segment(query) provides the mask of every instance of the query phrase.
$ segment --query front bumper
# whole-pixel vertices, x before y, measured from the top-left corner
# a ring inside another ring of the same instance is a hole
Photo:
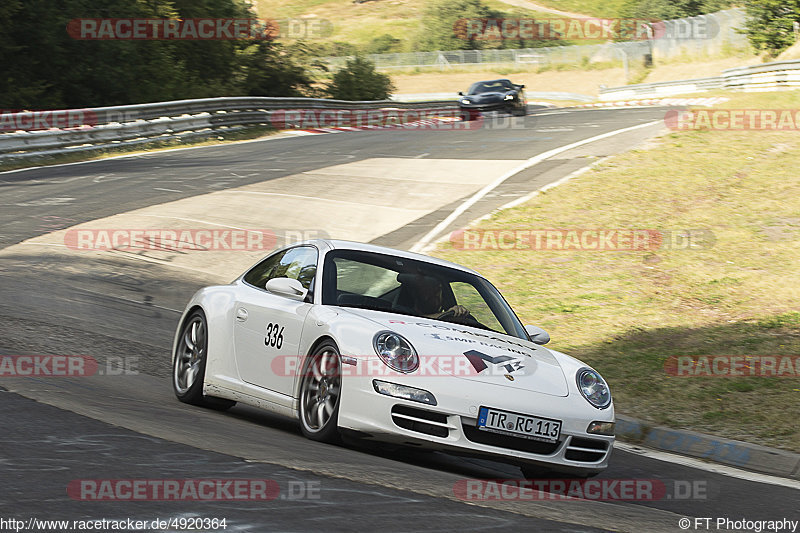
[[[613,406],[603,410],[593,409],[578,393],[565,397],[558,397],[488,384],[469,384],[469,392],[453,395],[435,391],[429,378],[421,380],[405,377],[404,381],[393,381],[431,391],[436,397],[438,405],[433,406],[380,394],[375,391],[369,378],[349,379],[343,388],[339,414],[339,427],[352,431],[361,438],[447,451],[458,454],[485,456],[517,464],[529,464],[564,473],[589,474],[598,473],[607,467],[615,437],[589,434],[585,431],[592,421],[614,421]],[[478,408],[484,406],[562,420],[562,432],[557,442],[550,443],[493,433],[477,429],[476,424]],[[392,381],[391,377],[380,380]]]
[[[509,111],[516,108],[516,105],[514,101],[500,101],[500,102],[477,104],[459,104],[461,110],[467,112],[471,111],[476,112],[484,112],[504,110]]]

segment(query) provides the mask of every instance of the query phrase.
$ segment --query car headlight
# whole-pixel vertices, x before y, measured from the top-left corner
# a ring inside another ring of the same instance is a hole
[[[505,101],[512,100],[514,99],[514,95],[510,94],[506,94],[504,98]]]
[[[461,104],[467,105],[471,104],[471,101],[467,99],[462,99],[461,102]]]
[[[416,371],[419,365],[419,358],[414,348],[405,338],[398,334],[390,331],[383,331],[375,335],[373,343],[377,354],[384,363],[392,369],[398,372],[405,373],[410,373]]]
[[[578,388],[583,396],[590,404],[599,409],[605,409],[611,404],[611,395],[609,387],[599,373],[592,369],[585,367],[577,371],[576,378]]]

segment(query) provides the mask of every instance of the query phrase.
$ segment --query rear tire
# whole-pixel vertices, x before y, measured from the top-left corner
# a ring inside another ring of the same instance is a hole
[[[203,311],[198,309],[191,313],[184,322],[173,359],[172,384],[175,395],[182,402],[194,405],[202,406],[217,410],[225,410],[235,405],[235,401],[203,395],[203,386],[206,368],[208,344],[208,331],[207,322]]]

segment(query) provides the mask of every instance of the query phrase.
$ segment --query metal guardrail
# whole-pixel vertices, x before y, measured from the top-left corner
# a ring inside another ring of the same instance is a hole
[[[276,110],[309,109],[385,110],[394,109],[453,109],[457,107],[456,99],[446,100],[404,102],[388,100],[356,102],[324,99],[251,97],[232,97],[188,100],[74,110],[92,116],[91,125],[70,128],[0,133],[0,162],[50,155],[134,145],[153,141],[175,139],[215,134],[221,129],[231,131],[258,124],[270,125],[270,114]],[[645,98],[705,91],[718,88],[751,91],[762,91],[800,88],[800,60],[790,60],[724,70],[722,76],[608,88],[600,90],[600,100],[607,101],[634,97]],[[18,118],[32,115],[24,112],[3,115],[3,125],[16,123]]]
[[[741,67],[724,70],[721,77],[724,81],[725,88],[749,91],[770,90],[787,88],[788,89],[800,87],[800,60],[788,60],[747,67]]]
[[[679,94],[684,94],[702,92],[712,89],[724,89],[750,91],[764,91],[796,88],[800,87],[800,60],[789,60],[735,68],[724,70],[720,76],[704,78],[653,83],[648,83],[601,89],[599,99],[603,101],[618,100],[629,98],[648,98]]]
[[[707,91],[711,89],[722,88],[723,84],[721,77],[709,77],[707,78],[702,78],[630,85],[625,86],[601,89],[599,92],[599,101],[619,100],[636,97],[639,98],[648,98]]]
[[[387,110],[392,109],[445,109],[457,107],[456,99],[441,101],[404,102],[390,101],[347,101],[327,99],[252,97],[231,97],[187,100],[74,110],[89,118],[81,127],[0,133],[0,161],[17,160],[49,155],[131,145],[147,142],[214,134],[221,128],[230,131],[254,125],[269,125],[271,113],[278,110],[307,109]],[[30,121],[31,112],[4,114],[2,124],[17,124],[23,119]]]

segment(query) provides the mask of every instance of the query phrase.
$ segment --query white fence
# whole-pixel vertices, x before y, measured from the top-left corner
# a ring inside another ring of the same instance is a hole
[[[657,59],[669,59],[676,58],[686,55],[694,57],[703,56],[715,56],[719,54],[736,50],[748,50],[750,46],[746,35],[741,31],[745,26],[747,17],[744,10],[737,8],[700,16],[666,21],[663,32],[658,32],[657,38],[651,40],[653,57]]]

